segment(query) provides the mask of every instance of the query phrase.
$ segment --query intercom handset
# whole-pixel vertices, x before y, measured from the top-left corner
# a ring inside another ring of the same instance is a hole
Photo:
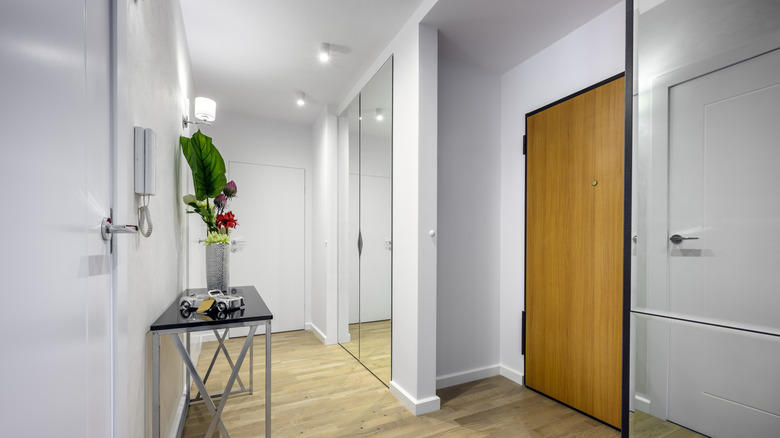
[[[155,163],[156,141],[155,133],[152,129],[135,126],[134,129],[134,144],[135,166],[134,170],[135,176],[135,193],[141,196],[143,204],[139,209],[139,230],[144,237],[148,237],[152,234],[153,227],[148,207],[149,197],[155,195]]]

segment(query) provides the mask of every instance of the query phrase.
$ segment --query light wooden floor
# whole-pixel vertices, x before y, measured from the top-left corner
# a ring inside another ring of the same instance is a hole
[[[388,386],[391,379],[391,324],[390,320],[384,320],[350,325],[350,331],[351,339],[355,339],[360,336],[359,357],[362,363],[370,370],[383,382]],[[353,354],[352,345],[346,346]]]
[[[441,410],[417,417],[408,412],[383,385],[339,345],[325,346],[310,332],[298,331],[274,334],[272,340],[272,429],[274,437],[342,437],[372,435],[392,437],[510,437],[519,438],[542,437],[619,437],[617,431],[500,376],[439,390]],[[232,437],[262,437],[264,432],[264,338],[258,335],[255,340],[255,394],[230,397],[222,417]],[[203,403],[190,407],[183,437],[202,436],[207,428],[208,414]],[[222,355],[207,385],[211,391],[221,391],[230,373]],[[199,371],[206,369],[216,347],[216,342],[204,344],[198,367]],[[227,341],[231,357],[235,360],[243,338]],[[248,373],[242,370],[242,379],[248,383]]]
[[[676,424],[659,419],[644,412],[638,410],[630,414],[629,423],[629,430],[631,438],[703,438],[704,436]]]

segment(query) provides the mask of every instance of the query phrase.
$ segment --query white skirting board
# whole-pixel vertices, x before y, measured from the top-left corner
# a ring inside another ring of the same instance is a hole
[[[649,413],[650,410],[651,400],[644,395],[639,393],[635,393],[635,410],[638,410]]]
[[[500,375],[505,377],[520,385],[524,385],[524,373],[515,370],[505,366],[500,366]]]
[[[461,384],[499,375],[500,371],[500,367],[497,365],[495,366],[485,367],[437,377],[436,387],[439,389]]]
[[[317,327],[312,323],[305,323],[305,330],[311,331],[323,344],[328,345],[333,343],[328,340],[327,336],[324,335],[318,327]]]
[[[419,401],[410,395],[393,381],[391,381],[389,387],[390,393],[395,397],[410,411],[416,416],[422,415],[427,413],[434,412],[440,409],[440,398],[437,396],[430,397]]]
[[[523,385],[523,373],[519,372],[507,367],[500,365],[490,366],[466,371],[437,377],[437,389],[440,389],[456,385],[499,375],[503,376],[518,384]]]

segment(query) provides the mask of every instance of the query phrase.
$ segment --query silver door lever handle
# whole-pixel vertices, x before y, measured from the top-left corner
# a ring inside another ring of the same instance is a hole
[[[101,225],[101,234],[103,239],[107,241],[111,239],[112,234],[133,233],[138,233],[138,226],[134,225],[113,225],[110,218],[103,218]]]
[[[682,242],[684,240],[697,240],[700,238],[696,237],[683,237],[678,234],[675,234],[670,237],[670,241],[673,243],[678,244]]]

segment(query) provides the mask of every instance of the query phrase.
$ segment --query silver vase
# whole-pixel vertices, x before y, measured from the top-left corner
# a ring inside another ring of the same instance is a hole
[[[226,292],[229,284],[229,263],[230,245],[226,244],[212,244],[205,246],[206,254],[206,266],[207,288],[209,290],[217,289]]]

